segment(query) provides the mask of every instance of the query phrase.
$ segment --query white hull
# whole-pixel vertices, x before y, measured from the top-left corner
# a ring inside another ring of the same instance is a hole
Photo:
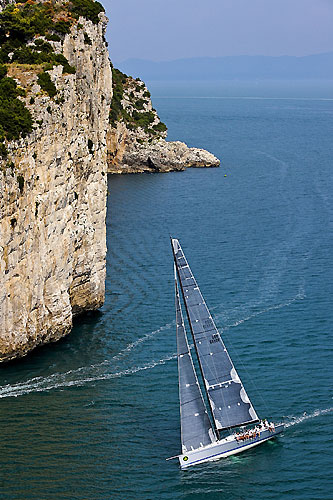
[[[271,431],[266,430],[260,433],[260,436],[253,439],[248,439],[244,441],[236,441],[234,435],[231,435],[226,438],[204,447],[189,451],[179,456],[180,465],[182,469],[208,461],[213,461],[233,455],[237,454],[259,445],[275,437],[282,432],[284,428],[284,424],[280,424],[275,427],[275,431],[269,432]]]

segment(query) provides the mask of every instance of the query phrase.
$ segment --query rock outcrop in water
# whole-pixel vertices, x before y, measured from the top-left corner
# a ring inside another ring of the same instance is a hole
[[[98,21],[76,16],[76,18],[61,10],[58,17],[59,31],[53,30],[43,36],[33,35],[26,46],[36,48],[26,52],[27,56],[36,57],[37,63],[27,65],[20,63],[22,54],[8,54],[12,61],[7,65],[8,73],[22,89],[18,98],[30,112],[33,125],[30,133],[5,135],[0,175],[0,313],[1,321],[0,344],[0,360],[6,360],[23,355],[39,344],[56,340],[70,331],[73,316],[82,312],[99,308],[104,302],[106,239],[106,135],[112,91],[111,69],[104,37],[106,18],[103,13],[98,14]],[[50,44],[45,47],[46,59],[51,47],[55,58],[61,56],[55,64],[38,63],[36,52],[43,55],[43,42]],[[3,82],[9,85],[10,80],[5,76]]]
[[[143,82],[126,76],[118,70],[113,70],[114,97],[111,108],[110,119],[110,126],[107,137],[108,149],[108,173],[117,173],[167,172],[178,170],[184,170],[189,167],[218,167],[220,162],[214,155],[202,149],[188,147],[184,143],[177,141],[172,142],[166,141],[167,127],[160,120],[156,111],[152,105],[149,91]]]

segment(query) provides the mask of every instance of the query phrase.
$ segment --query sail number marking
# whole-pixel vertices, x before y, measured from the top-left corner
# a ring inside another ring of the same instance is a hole
[[[214,334],[210,340],[210,344],[212,344],[218,342],[219,342],[219,335],[215,334]]]
[[[212,322],[210,318],[206,319],[202,322],[202,323],[205,329],[211,329],[213,327]]]

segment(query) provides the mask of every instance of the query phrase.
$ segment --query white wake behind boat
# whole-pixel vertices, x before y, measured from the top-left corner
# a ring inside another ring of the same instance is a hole
[[[284,424],[275,424],[260,420],[247,394],[198,287],[178,240],[171,238],[175,267],[175,297],[178,365],[182,453],[178,457],[182,469],[193,465],[234,455],[256,446],[275,437],[283,431]],[[181,306],[178,284],[178,279],[192,336],[206,398],[204,399],[193,362],[188,342]],[[250,430],[244,426],[260,423]]]

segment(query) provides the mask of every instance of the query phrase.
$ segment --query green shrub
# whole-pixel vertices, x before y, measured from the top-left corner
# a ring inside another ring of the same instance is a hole
[[[163,122],[159,122],[158,124],[153,125],[153,129],[158,132],[165,132],[167,131],[167,127]]]
[[[140,110],[142,110],[144,107],[145,101],[142,99],[140,99],[135,102],[135,107]]]
[[[44,62],[46,61],[42,61],[43,57],[40,53],[33,50],[32,49],[32,48],[27,46],[23,46],[18,49],[16,49],[12,57],[12,61],[15,62],[22,64],[39,64],[40,62]]]
[[[155,115],[152,111],[141,113],[137,111],[134,110],[132,116],[136,126],[138,127],[147,128],[155,119]]]
[[[53,49],[50,43],[43,41],[45,40],[40,39],[36,39],[34,42],[34,46],[38,49],[36,50],[42,51],[48,53],[53,52]]]
[[[52,82],[49,74],[45,72],[38,74],[38,78],[37,82],[45,92],[47,92],[50,97],[54,97],[57,93],[57,90],[54,83]]]
[[[1,79],[0,84],[0,96],[6,97],[10,99],[17,97],[18,93],[17,88],[17,84],[14,79],[7,77],[5,77]]]
[[[32,130],[32,119],[31,115],[29,111],[21,101],[17,99],[5,99],[0,101],[0,122],[5,130],[6,132],[6,138],[9,140],[17,139],[21,136],[23,137]]]
[[[112,67],[112,73],[113,95],[109,117],[109,121],[114,127],[117,121],[122,117],[125,117],[124,113],[126,113],[122,106],[121,102],[123,98],[124,88],[124,83],[126,83],[128,77],[123,73],[119,70]]]
[[[67,58],[62,54],[55,54],[53,58],[55,64],[61,64],[63,67],[63,73],[67,73],[72,74],[76,73],[76,71],[75,67],[71,66],[68,62]]]
[[[8,140],[17,139],[21,136],[24,136],[32,130],[32,118],[29,110],[25,107],[24,103],[16,98],[22,94],[22,89],[18,89],[15,80],[2,75],[0,82],[0,137],[2,140],[0,155],[4,157],[7,156],[6,146],[2,143],[5,138]],[[4,75],[3,67],[0,67],[1,74]]]
[[[65,21],[61,20],[61,21],[56,22],[53,27],[53,28],[56,32],[61,34],[64,35],[65,35],[71,32],[70,31],[71,24],[69,21]]]
[[[76,69],[75,67],[68,64],[64,65],[63,69],[63,73],[68,74],[74,74],[76,73]]]
[[[43,68],[45,72],[53,69],[54,65],[53,63],[45,63],[43,66]]]
[[[92,42],[90,38],[87,33],[84,33],[84,43],[88,45],[92,45]]]
[[[22,193],[24,188],[24,177],[22,175],[18,175],[17,178],[17,180],[19,187],[20,192]]]
[[[7,74],[7,70],[6,66],[1,65],[0,68],[0,80],[6,76]]]
[[[0,142],[0,156],[2,159],[6,159],[8,155],[8,151],[4,143],[2,142]]]
[[[62,40],[61,39],[60,36],[55,34],[48,33],[45,35],[47,40],[58,42]]]
[[[95,24],[98,24],[99,20],[98,14],[105,11],[104,7],[97,1],[89,0],[71,0],[72,7],[71,8],[71,12],[74,17],[78,18],[82,16],[91,21]]]

